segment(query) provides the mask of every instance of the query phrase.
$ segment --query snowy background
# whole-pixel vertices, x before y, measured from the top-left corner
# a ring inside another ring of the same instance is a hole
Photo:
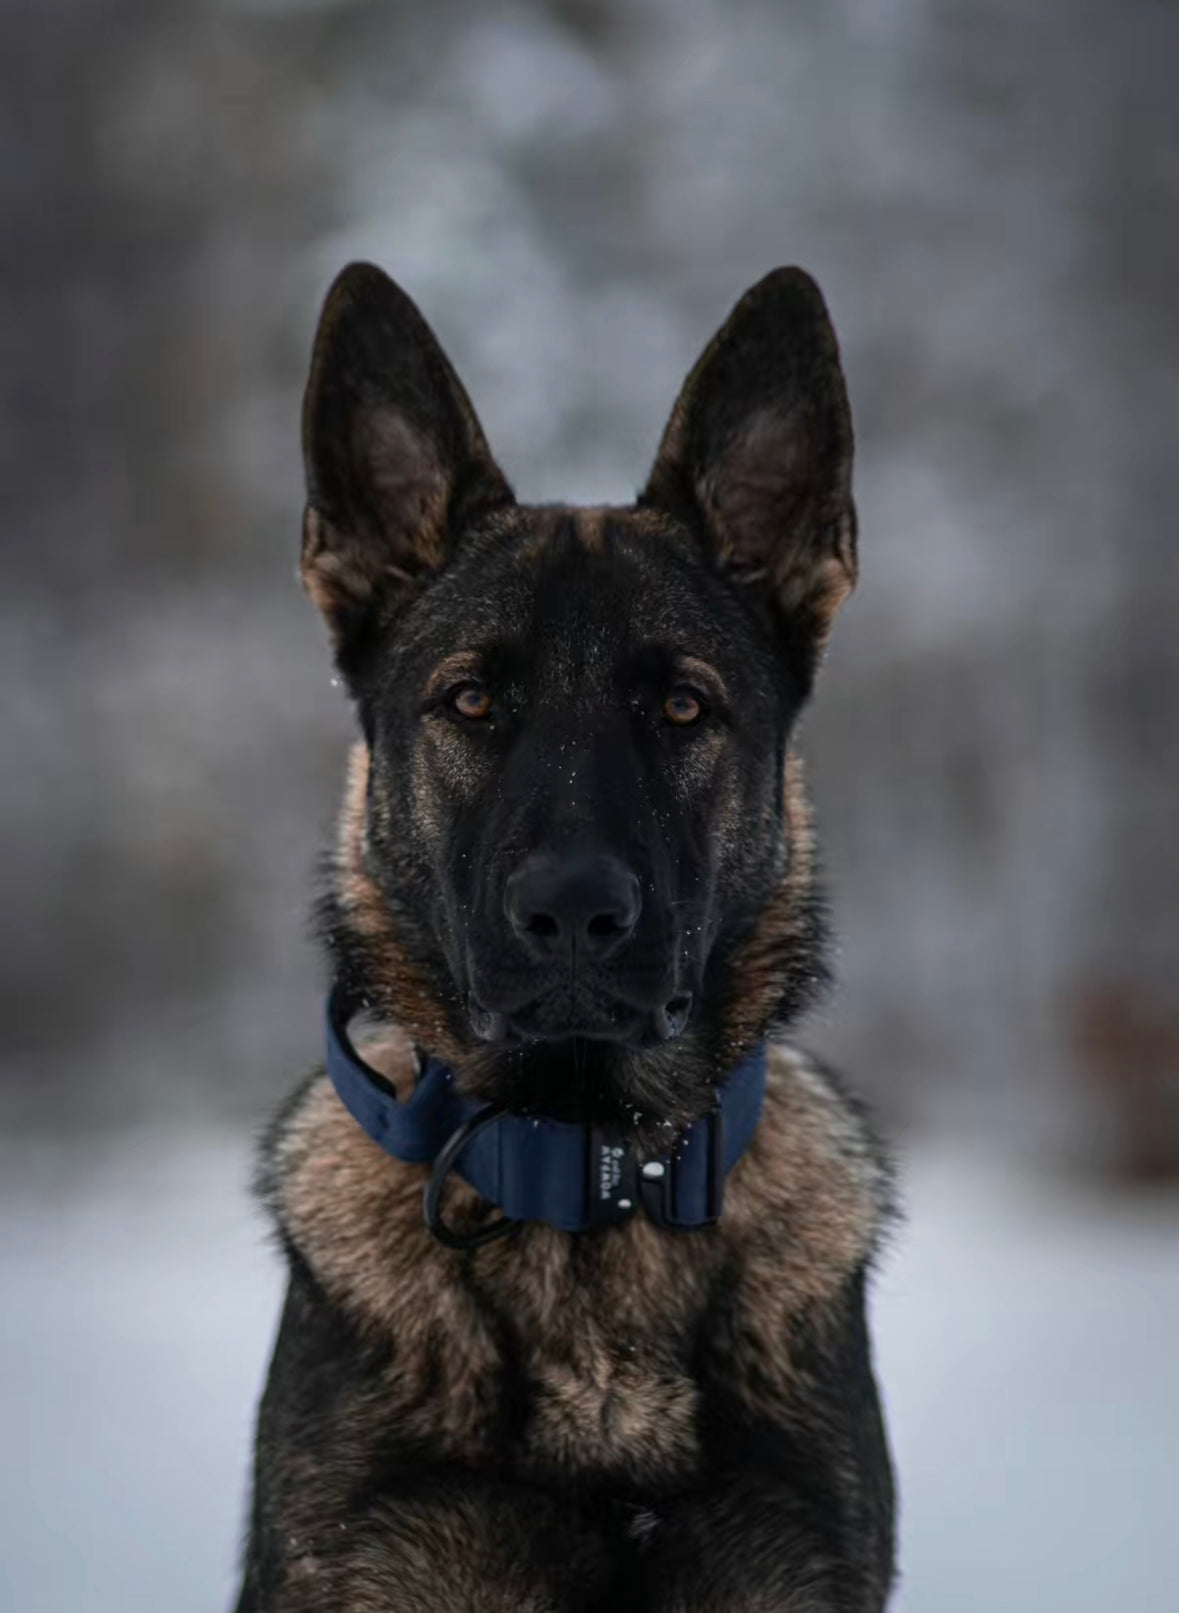
[[[39,1613],[223,1606],[241,1517],[250,1417],[275,1316],[277,1271],[245,1192],[251,1132],[316,1050],[320,972],[304,926],[310,873],[333,806],[350,725],[314,617],[293,581],[300,513],[297,402],[319,298],[347,257],[375,257],[413,293],[451,351],[520,496],[626,499],[640,483],[683,372],[741,291],[775,263],[801,261],[821,279],[841,333],[858,431],[863,584],[840,623],[806,739],[842,940],[841,992],[806,1030],[868,1092],[905,1158],[910,1217],[877,1287],[880,1359],[902,1477],[904,1609],[1179,1610],[1179,1388],[1171,1364],[1179,1319],[1179,544],[1179,96],[1179,10],[1159,0],[569,0],[401,5],[289,0],[10,0],[0,10],[0,475],[5,563],[0,603],[0,911],[0,1611]]]
[[[1175,1531],[1179,1406],[1174,1385],[1179,1316],[1179,1217],[1169,1201],[1109,1202],[1084,1187],[1048,1186],[986,1155],[943,1143],[914,1150],[905,1164],[911,1221],[878,1279],[874,1308],[877,1359],[901,1482],[902,1586],[893,1606],[902,1613],[1176,1613],[1179,1601]],[[5,1150],[0,1249],[4,1312],[0,1327],[0,1606],[12,1613],[206,1613],[231,1606],[253,1411],[278,1312],[280,1268],[242,1191],[249,1160],[240,1133],[203,1130],[178,1139],[143,1130],[85,1148]]]

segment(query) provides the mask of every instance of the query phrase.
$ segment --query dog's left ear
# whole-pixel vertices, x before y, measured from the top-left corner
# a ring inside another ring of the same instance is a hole
[[[424,318],[407,295],[378,268],[357,262],[342,271],[329,290],[320,319],[303,406],[303,442],[307,492],[301,572],[305,586],[329,624],[341,669],[348,675],[357,667],[374,630],[425,575],[446,563],[465,527],[489,511],[512,502],[512,492],[491,454],[467,394]]]
[[[853,433],[837,342],[819,287],[801,268],[774,270],[745,295],[692,370],[674,408],[640,504],[664,508],[704,532],[719,562],[737,581],[755,588],[797,651],[808,682],[837,610],[856,580],[856,516],[851,494]]]

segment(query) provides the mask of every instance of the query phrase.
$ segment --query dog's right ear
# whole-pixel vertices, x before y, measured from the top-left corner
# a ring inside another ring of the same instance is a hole
[[[375,629],[424,575],[446,563],[464,526],[490,510],[513,502],[511,490],[491,454],[469,399],[435,337],[411,300],[380,270],[364,263],[345,267],[329,290],[319,322],[303,409],[303,445],[307,490],[301,569],[303,584],[329,624],[338,663],[346,676],[355,670]]]

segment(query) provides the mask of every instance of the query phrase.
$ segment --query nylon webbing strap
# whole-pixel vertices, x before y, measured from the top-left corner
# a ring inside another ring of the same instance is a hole
[[[763,1045],[750,1054],[717,1088],[716,1109],[684,1130],[668,1153],[639,1161],[621,1140],[594,1126],[504,1111],[480,1126],[456,1157],[453,1169],[513,1221],[541,1221],[570,1233],[606,1227],[628,1218],[640,1204],[657,1224],[687,1230],[712,1224],[719,1215],[724,1178],[748,1147],[758,1123],[766,1084],[766,1051]],[[328,1002],[326,1068],[339,1098],[367,1135],[395,1158],[411,1163],[432,1163],[461,1127],[471,1126],[485,1107],[459,1093],[449,1068],[440,1059],[428,1058],[411,1094],[402,1102],[388,1081],[361,1059],[348,1035],[349,1006],[338,992]]]

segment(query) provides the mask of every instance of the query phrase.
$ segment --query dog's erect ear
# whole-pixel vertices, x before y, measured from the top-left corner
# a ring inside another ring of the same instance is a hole
[[[760,589],[802,653],[808,677],[838,609],[856,579],[856,517],[851,495],[852,427],[836,338],[819,288],[803,270],[790,268],[773,271],[743,297],[691,372],[676,403],[640,504],[659,506],[704,529],[719,561],[737,580]]]
[[[321,315],[303,407],[303,442],[307,490],[301,570],[305,587],[329,623],[341,668],[354,665],[369,630],[414,582],[446,561],[464,524],[513,499],[510,488],[493,459],[465,391],[417,307],[380,269],[355,263],[342,271],[331,287]]]

